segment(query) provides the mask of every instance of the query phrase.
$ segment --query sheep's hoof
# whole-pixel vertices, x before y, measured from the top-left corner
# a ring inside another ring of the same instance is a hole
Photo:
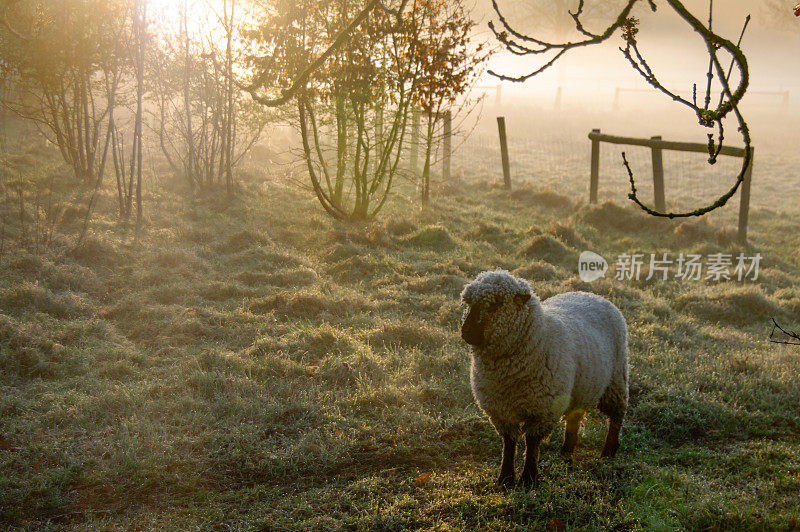
[[[513,489],[515,485],[515,479],[513,475],[501,475],[497,480],[497,486],[507,489]]]

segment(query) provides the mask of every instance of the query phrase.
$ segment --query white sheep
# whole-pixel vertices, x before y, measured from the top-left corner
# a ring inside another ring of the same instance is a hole
[[[475,399],[503,440],[502,464],[498,483],[509,488],[515,484],[514,457],[518,436],[525,434],[526,456],[521,480],[528,487],[537,481],[539,445],[563,416],[567,420],[562,454],[569,455],[574,450],[580,425],[586,410],[596,407],[609,418],[608,432],[601,457],[613,457],[619,445],[619,432],[627,409],[628,395],[627,329],[625,320],[618,308],[602,297],[584,292],[571,292],[558,295],[541,302],[531,291],[529,283],[503,270],[483,272],[464,288],[461,297],[467,305],[461,332],[463,339],[472,346],[471,383]]]

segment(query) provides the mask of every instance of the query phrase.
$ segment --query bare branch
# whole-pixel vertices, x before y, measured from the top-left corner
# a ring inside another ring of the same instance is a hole
[[[771,318],[773,325],[769,338],[770,343],[774,343],[788,345],[800,345],[800,334],[793,331],[789,331],[785,329],[779,325],[775,318]],[[774,338],[776,331],[779,331],[791,340],[779,340]]]

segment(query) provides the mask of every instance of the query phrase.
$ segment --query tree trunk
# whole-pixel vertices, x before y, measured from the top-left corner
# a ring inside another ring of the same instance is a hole
[[[337,127],[337,167],[333,195],[334,199],[337,203],[341,203],[343,194],[345,176],[347,167],[347,133],[348,131],[346,102],[343,97],[337,95],[336,100],[336,110],[335,108]]]
[[[142,166],[143,158],[142,149],[143,139],[142,124],[144,81],[144,58],[146,42],[146,0],[140,0],[137,4],[137,18],[136,23],[137,45],[137,105],[135,131],[137,138],[135,143],[136,149],[137,168],[136,181],[137,227],[141,226],[142,216]]]
[[[225,137],[225,151],[224,155],[225,161],[226,189],[229,200],[233,194],[233,178],[232,174],[233,168],[234,122],[235,118],[233,80],[233,66],[232,43],[233,28],[234,18],[235,0],[230,0],[230,17],[227,21],[226,68],[226,88],[227,96],[226,107],[227,113]],[[227,18],[227,8],[226,1],[223,5]]]
[[[181,14],[180,22],[184,40],[184,74],[183,87],[184,93],[185,135],[187,146],[187,154],[184,169],[191,187],[194,188],[196,183],[196,178],[194,170],[195,166],[195,149],[193,136],[190,88],[191,62],[187,21],[187,0],[183,0]]]

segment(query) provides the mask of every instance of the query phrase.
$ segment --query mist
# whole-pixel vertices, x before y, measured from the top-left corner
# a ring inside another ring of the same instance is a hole
[[[606,43],[571,50],[545,71],[519,84],[499,78],[528,75],[554,57],[513,55],[487,26],[498,20],[489,0],[7,0],[0,1],[0,530],[798,530],[800,399],[800,23],[785,0],[716,0],[712,30],[736,43],[748,14],[753,14],[740,46],[748,64],[749,88],[739,102],[739,69],[734,68],[727,95],[716,73],[706,104],[711,35],[671,12],[681,1],[643,0]],[[567,10],[579,0],[497,0],[509,23],[528,36],[571,41],[581,39]],[[586,28],[600,32],[627,2],[586,0]],[[619,51],[635,41],[666,92],[644,80]],[[707,25],[709,0],[684,2]],[[732,60],[722,51],[720,71]]]

